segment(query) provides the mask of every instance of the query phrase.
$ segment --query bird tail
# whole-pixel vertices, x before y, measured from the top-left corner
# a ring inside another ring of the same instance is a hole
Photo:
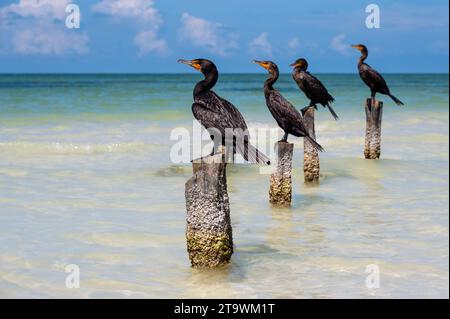
[[[388,95],[393,99],[396,104],[400,106],[405,104],[397,98],[391,94]]]
[[[236,143],[237,152],[242,155],[245,160],[251,163],[257,164],[261,164],[270,165],[270,160],[265,154],[261,152],[247,141],[243,142],[245,143]]]
[[[322,152],[324,151],[323,147],[312,138],[308,136],[305,136],[305,137],[313,146],[315,148],[319,151]]]
[[[335,120],[339,120],[339,117],[338,116],[330,104],[328,102],[327,106],[330,112]]]

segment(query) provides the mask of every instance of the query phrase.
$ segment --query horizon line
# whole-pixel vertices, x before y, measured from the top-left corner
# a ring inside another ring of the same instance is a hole
[[[195,75],[200,73],[180,72],[0,72],[0,76],[9,75]],[[393,75],[449,75],[449,71],[445,72],[385,72],[382,74]],[[244,72],[220,72],[220,75],[265,75],[268,73]],[[357,72],[314,72],[314,74],[335,75],[354,75],[359,73]],[[280,75],[291,75],[291,73],[281,72]]]

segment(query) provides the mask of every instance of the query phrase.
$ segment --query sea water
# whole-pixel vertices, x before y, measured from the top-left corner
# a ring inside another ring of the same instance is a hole
[[[193,174],[189,163],[172,163],[169,153],[175,142],[169,138],[176,127],[192,130],[192,89],[201,76],[194,75],[0,75],[0,297],[127,298],[194,298],[198,297],[227,298],[358,298],[449,297],[449,75],[385,75],[393,93],[406,104],[402,107],[396,106],[388,97],[380,96],[384,103],[382,147],[382,160],[366,161],[363,155],[365,127],[364,101],[369,92],[357,75],[318,75],[335,98],[340,121],[334,121],[328,111],[320,107],[316,114],[317,139],[326,150],[321,156],[321,179],[319,187],[304,185],[302,168],[303,140],[294,137],[293,205],[291,209],[273,209],[268,202],[269,176],[250,164],[229,166],[228,174],[235,253],[229,266],[214,270],[191,269],[186,249],[184,184]],[[262,90],[265,74],[221,75],[215,91],[238,106],[251,128],[277,128],[266,106]],[[282,75],[276,86],[296,107],[303,108],[308,102],[288,75]],[[80,289],[67,289],[66,266],[76,264],[80,271]],[[374,268],[380,272],[377,288],[367,284]]]

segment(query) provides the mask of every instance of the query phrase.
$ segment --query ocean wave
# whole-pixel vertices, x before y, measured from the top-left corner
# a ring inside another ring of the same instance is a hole
[[[158,145],[148,144],[142,142],[120,143],[94,144],[71,143],[49,142],[4,142],[0,144],[0,154],[12,154],[22,153],[45,155],[87,155],[113,153],[125,153],[132,152],[153,150],[158,148]]]

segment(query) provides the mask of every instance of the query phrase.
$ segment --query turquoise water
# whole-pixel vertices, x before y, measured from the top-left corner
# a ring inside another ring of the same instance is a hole
[[[392,90],[407,106],[399,107],[384,97],[382,160],[378,161],[363,160],[365,117],[362,104],[368,92],[357,75],[318,75],[336,99],[335,108],[342,120],[336,123],[322,107],[317,113],[317,139],[327,151],[321,155],[322,173],[320,187],[308,187],[303,184],[302,159],[302,140],[295,137],[293,208],[282,210],[271,208],[268,202],[269,177],[254,166],[236,165],[228,170],[235,249],[232,264],[224,269],[205,271],[191,270],[185,246],[185,217],[184,184],[191,175],[190,164],[172,163],[169,154],[174,141],[169,138],[174,128],[193,130],[191,110],[193,86],[200,76],[191,75],[0,75],[0,297],[156,297],[256,297],[267,298],[354,297],[358,298],[449,297],[449,195],[449,90],[448,75],[385,75]],[[222,75],[215,91],[238,106],[251,128],[277,128],[265,105],[262,86],[266,75]],[[282,75],[277,87],[299,109],[308,103],[288,75]],[[66,289],[66,264],[78,264],[81,271],[81,289]],[[369,263],[380,267],[380,289],[366,288],[366,267]],[[270,153],[271,140],[266,141]]]

